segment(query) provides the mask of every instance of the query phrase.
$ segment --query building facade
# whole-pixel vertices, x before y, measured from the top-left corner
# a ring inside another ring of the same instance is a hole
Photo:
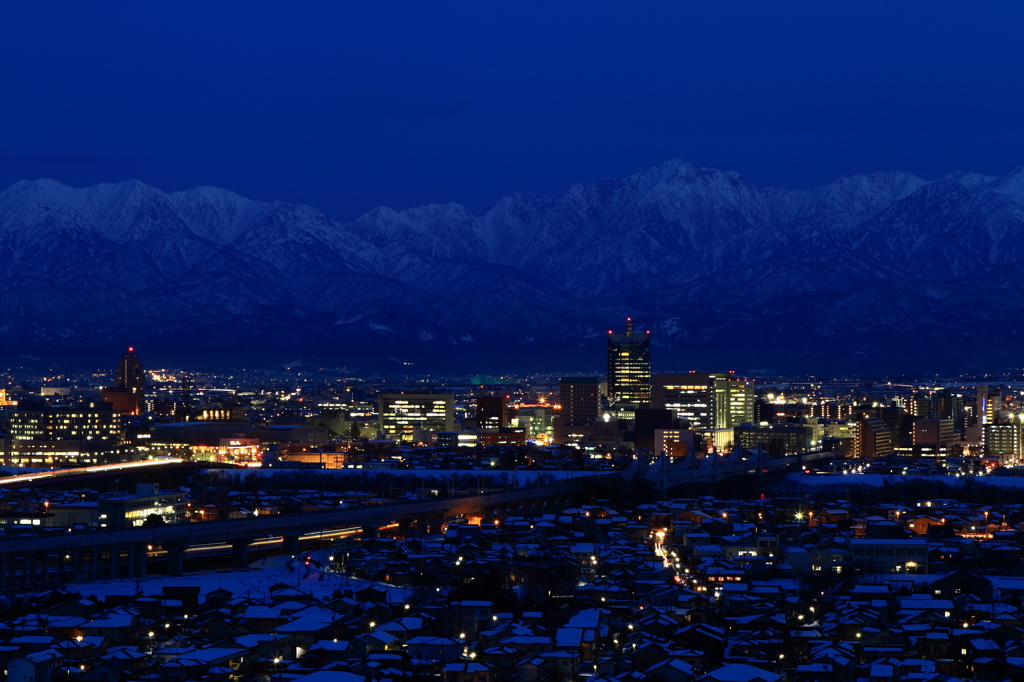
[[[754,420],[755,395],[752,383],[736,377],[734,373],[713,373],[691,372],[684,374],[657,374],[652,376],[652,407],[656,409],[668,409],[673,411],[678,419],[689,423],[696,430],[731,429]]]
[[[734,428],[734,441],[736,446],[749,450],[760,447],[772,454],[783,455],[791,455],[809,451],[815,448],[812,429],[808,426],[799,424],[789,425],[760,425],[746,424]]]
[[[71,466],[88,465],[117,460],[124,438],[120,413],[114,411],[109,403],[86,402],[76,405],[51,406],[41,400],[23,400],[10,416],[10,429],[11,449],[8,463],[13,466]]]
[[[627,318],[624,334],[615,334],[610,331],[608,335],[607,356],[608,375],[607,386],[609,402],[623,403],[643,408],[650,405],[651,391],[650,333],[636,334],[631,318]]]
[[[478,428],[503,428],[509,425],[508,400],[504,395],[480,396],[476,397],[476,417]]]
[[[100,500],[98,505],[99,519],[98,525],[102,528],[115,529],[124,529],[142,526],[148,523],[160,525],[166,525],[186,522],[187,496],[183,490],[161,490],[158,483],[140,484],[136,486],[135,494],[110,495]]]
[[[117,412],[124,414],[138,414],[145,411],[145,376],[139,359],[133,347],[129,347],[128,352],[123,354],[115,374],[115,385],[111,388],[103,388],[102,397],[104,401],[110,403]]]
[[[565,377],[560,380],[559,392],[561,411],[561,423],[565,426],[590,426],[598,419],[600,407],[600,379],[596,377]]]
[[[1019,459],[1022,453],[1022,441],[1021,424],[1018,420],[1001,424],[987,423],[982,426],[982,447],[985,457],[1004,459]]]
[[[379,428],[386,436],[395,440],[411,442],[426,441],[426,435],[432,432],[455,432],[454,409],[454,399],[452,395],[421,393],[404,393],[402,394],[380,394],[379,399]]]
[[[559,390],[560,412],[554,421],[554,429],[553,438],[556,443],[580,443],[589,432],[589,428],[598,420],[601,406],[600,389],[600,379],[596,377],[565,377],[560,380]]]
[[[881,458],[893,454],[895,448],[890,427],[880,418],[862,418],[856,422],[855,444],[854,453],[856,457],[867,459]]]
[[[867,571],[876,573],[887,572],[928,573],[928,540],[924,538],[858,539],[850,539],[850,551],[852,552],[854,565]]]
[[[951,447],[956,439],[956,432],[953,419],[919,419],[913,423],[913,439],[914,453],[918,456],[928,456],[939,457],[948,455]]]

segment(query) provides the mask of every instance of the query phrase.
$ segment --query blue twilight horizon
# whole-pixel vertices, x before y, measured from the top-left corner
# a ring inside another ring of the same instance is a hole
[[[846,174],[901,169],[931,180],[958,169],[998,175],[1024,161],[1024,57],[1017,33],[1024,15],[1022,5],[911,3],[666,4],[307,4],[297,7],[266,3],[70,4],[7,4],[0,8],[0,62],[5,104],[0,111],[0,186],[46,176],[76,187],[135,178],[168,191],[213,184],[252,198],[310,203],[339,219],[349,219],[379,204],[400,208],[431,202],[457,201],[478,212],[501,196],[520,191],[557,196],[573,183],[625,176],[634,168],[678,156],[695,165],[738,171],[756,184],[805,189]]]

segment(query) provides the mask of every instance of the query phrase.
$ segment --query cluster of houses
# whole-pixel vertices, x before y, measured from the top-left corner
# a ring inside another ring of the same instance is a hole
[[[966,506],[947,500],[865,506],[807,499],[732,501],[704,498],[662,501],[623,511],[600,504],[482,524],[448,523],[440,534],[420,538],[384,537],[345,538],[333,546],[291,558],[278,583],[257,592],[246,589],[246,571],[238,575],[237,589],[205,590],[188,577],[141,580],[133,590],[96,598],[68,588],[8,597],[0,629],[0,661],[8,679],[19,682],[156,680],[366,682],[436,679],[448,682],[936,682],[1024,679],[1024,640],[1021,508]],[[336,590],[311,589],[326,577]]]

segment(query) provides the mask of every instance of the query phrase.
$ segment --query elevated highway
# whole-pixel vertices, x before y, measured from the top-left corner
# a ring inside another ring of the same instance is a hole
[[[557,512],[572,506],[591,483],[611,478],[623,482],[643,478],[662,494],[672,488],[693,483],[715,483],[735,477],[765,475],[837,456],[836,452],[815,452],[786,456],[772,456],[762,449],[750,451],[739,449],[726,456],[688,457],[674,463],[663,455],[652,461],[637,459],[621,472],[584,476],[545,485],[523,487],[507,491],[457,497],[436,498],[318,512],[140,528],[0,538],[0,590],[29,587],[50,582],[145,576],[149,559],[158,554],[166,559],[168,572],[174,576],[183,573],[185,552],[191,547],[231,544],[234,565],[247,566],[249,546],[280,543],[285,554],[298,554],[300,538],[322,532],[329,534],[358,528],[365,534],[373,534],[381,527],[397,524],[401,536],[437,534],[447,518],[463,515],[498,521],[506,516]]]
[[[531,513],[552,513],[574,505],[576,499],[589,483],[607,476],[618,477],[617,472],[603,475],[583,476],[551,484],[488,494],[419,500],[311,513],[254,517],[250,519],[218,521],[129,529],[0,538],[0,589],[24,588],[47,583],[103,578],[140,577],[146,574],[146,563],[157,545],[167,557],[169,574],[182,574],[185,551],[191,546],[224,543],[231,543],[234,564],[246,566],[249,546],[263,538],[282,537],[284,553],[297,554],[301,536],[329,530],[359,528],[365,533],[375,533],[378,528],[398,523],[402,535],[437,533],[447,518],[464,515],[490,520]]]
[[[95,479],[105,478],[141,472],[165,474],[179,468],[198,470],[198,463],[175,458],[165,458],[157,460],[150,460],[59,469],[40,470],[0,477],[0,488],[13,489],[52,485],[74,485]]]

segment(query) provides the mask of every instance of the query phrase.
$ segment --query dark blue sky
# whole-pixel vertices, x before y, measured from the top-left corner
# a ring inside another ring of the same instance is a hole
[[[47,176],[76,186],[135,178],[170,191],[210,183],[254,198],[310,202],[338,218],[350,218],[381,203],[398,208],[429,202],[458,201],[478,210],[513,190],[557,195],[571,184],[625,175],[634,168],[677,156],[696,164],[738,171],[757,184],[809,187],[843,174],[900,168],[930,179],[958,169],[998,174],[1024,162],[1024,3],[699,3],[400,3],[63,3],[0,4],[0,185]]]

